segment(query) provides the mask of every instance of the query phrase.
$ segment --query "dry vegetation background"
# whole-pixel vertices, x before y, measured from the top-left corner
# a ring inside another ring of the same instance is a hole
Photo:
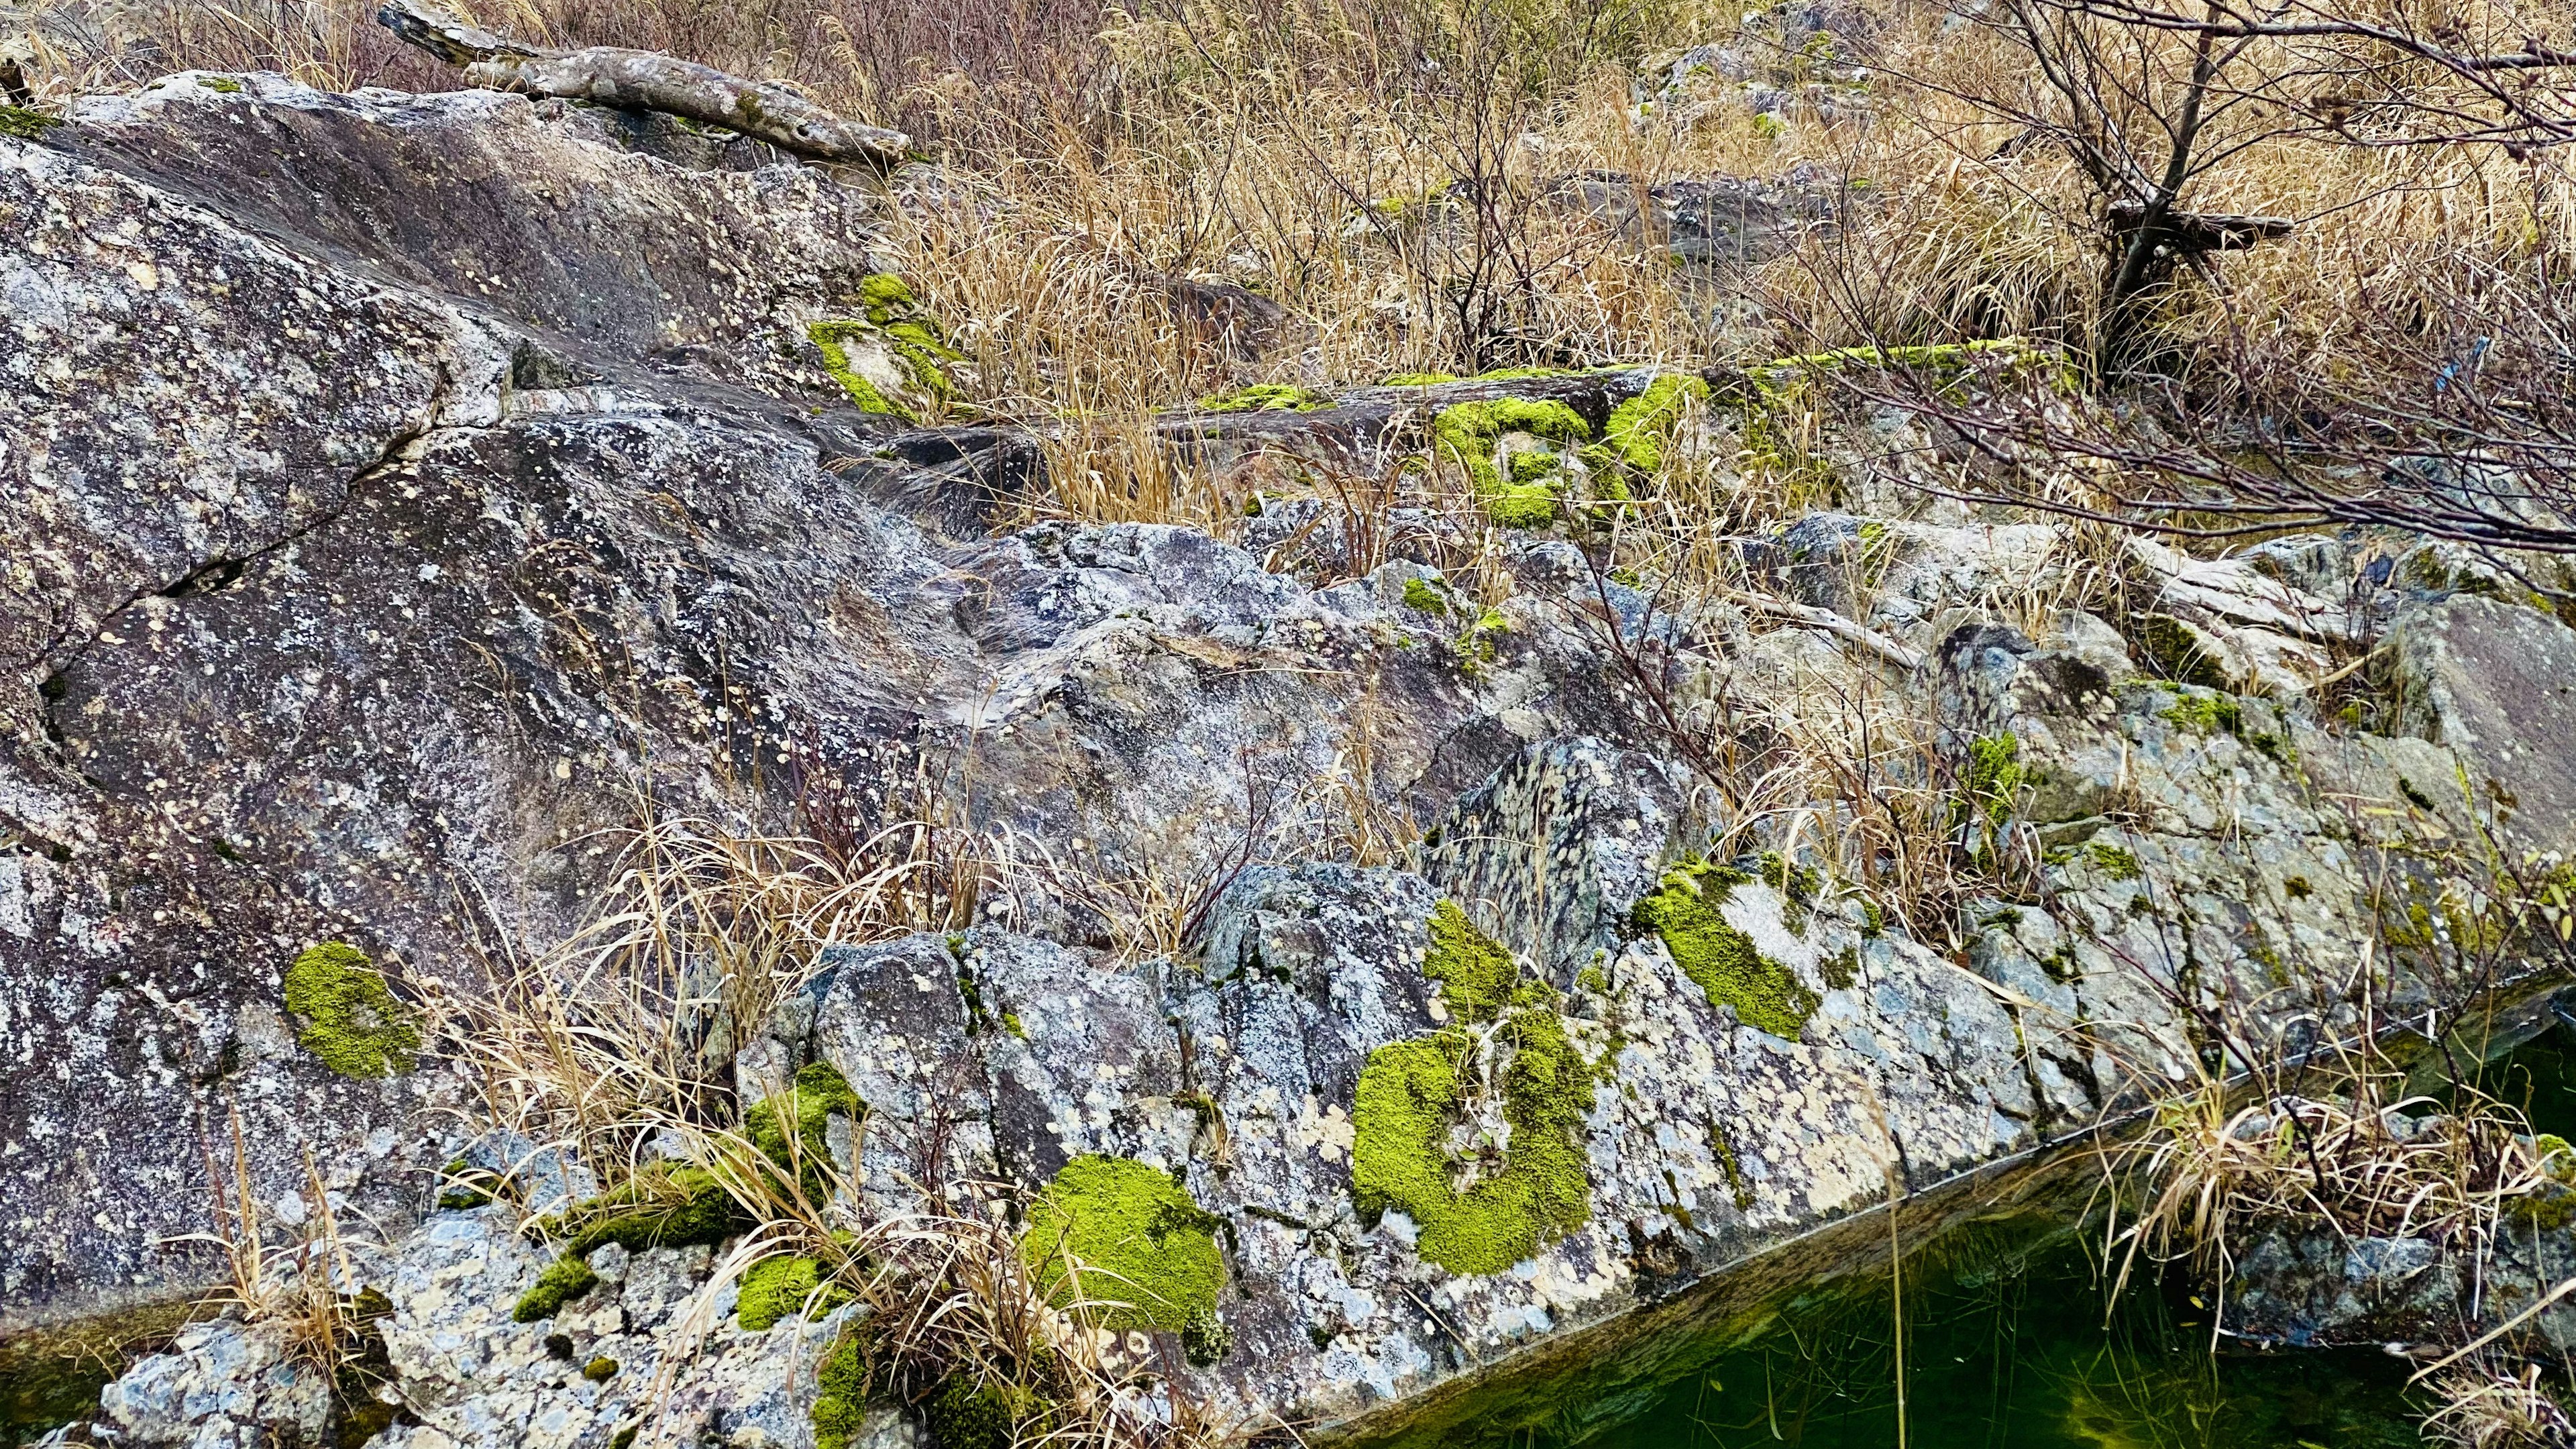
[[[2023,337],[2062,347],[2114,407],[2137,400],[2190,435],[2283,414],[2317,422],[2378,403],[2400,423],[2444,401],[2435,385],[2464,367],[2564,412],[2576,205],[2569,192],[2569,70],[2541,64],[2467,69],[2425,57],[2558,56],[2576,41],[2570,13],[2526,0],[2279,0],[2267,6],[2128,7],[2123,0],[1807,0],[1755,12],[1698,0],[1309,0],[1262,6],[1144,0],[1133,11],[1080,0],[480,0],[473,18],[534,41],[645,46],[796,84],[843,111],[908,130],[932,164],[899,174],[910,276],[968,354],[961,409],[1066,420],[1126,487],[1094,490],[1107,511],[1206,518],[1227,504],[1165,476],[1134,437],[1142,415],[1248,381],[1355,384],[1401,373],[1635,361],[1722,367],[1837,346]],[[325,86],[447,87],[449,76],[378,29],[361,0],[18,0],[21,14],[53,17],[33,72],[44,94],[138,81],[183,66],[280,69]],[[1616,224],[1654,186],[1718,176],[1774,180],[1839,216],[1784,256],[1747,267],[1676,266],[1651,226]],[[2167,181],[2181,211],[2283,218],[2287,233],[2248,248],[2169,257],[2124,280],[2115,211]],[[1174,282],[1238,285],[1287,309],[1260,349],[1245,348]],[[1810,502],[1782,475],[1733,494],[1764,512]],[[1673,58],[1712,41],[1739,57],[1673,81]],[[2217,39],[2175,17],[2300,32]],[[2048,433],[2027,411],[1977,421],[1999,436]],[[2191,136],[2185,162],[2167,172],[2178,126]],[[2023,479],[2037,493],[2089,484]]]

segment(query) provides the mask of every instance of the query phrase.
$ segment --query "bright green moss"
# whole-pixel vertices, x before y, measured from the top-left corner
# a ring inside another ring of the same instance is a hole
[[[912,316],[918,308],[917,300],[907,285],[897,273],[886,272],[871,274],[861,280],[860,299],[869,320],[881,325]]]
[[[1436,905],[1428,923],[1430,945],[1422,970],[1426,977],[1440,984],[1442,996],[1454,1020],[1472,1024],[1491,1021],[1513,1003],[1520,970],[1507,950],[1475,928],[1455,902],[1444,899]]]
[[[1421,612],[1436,615],[1445,615],[1449,609],[1449,602],[1439,587],[1424,577],[1416,576],[1407,579],[1403,592],[1403,599],[1407,606]]]
[[[436,1203],[441,1210],[460,1211],[482,1207],[494,1201],[498,1180],[491,1174],[475,1168],[466,1158],[458,1157],[450,1161],[442,1170],[444,1185]]]
[[[1432,386],[1458,381],[1457,377],[1452,374],[1437,372],[1410,372],[1390,375],[1382,380],[1381,386]]]
[[[2242,705],[2228,695],[2213,693],[2194,693],[2181,696],[2160,713],[2166,721],[2203,733],[2212,733],[2222,730],[2233,735],[2241,732],[2243,721]]]
[[[1786,965],[1763,957],[1747,935],[1724,920],[1719,909],[1735,888],[1747,880],[1741,873],[1700,862],[1686,862],[1667,872],[1656,890],[1638,902],[1634,912],[1638,923],[1659,933],[1674,960],[1714,1003],[1728,1004],[1746,1025],[1795,1041],[1820,1000]]]
[[[1594,1076],[1567,1039],[1561,1020],[1545,1006],[1511,1011],[1494,1035],[1512,1051],[1503,1079],[1503,1115],[1511,1131],[1497,1163],[1490,1149],[1474,1164],[1455,1161],[1449,1147],[1453,1124],[1465,1107],[1466,1066],[1478,1049],[1477,1035],[1459,1026],[1379,1047],[1365,1064],[1356,1094],[1353,1183],[1364,1212],[1402,1211],[1417,1224],[1419,1255],[1457,1274],[1493,1274],[1529,1257],[1543,1241],[1580,1225],[1588,1217],[1590,1188],[1582,1125],[1593,1100]],[[1462,1186],[1467,1170],[1486,1169]]]
[[[613,1358],[602,1355],[595,1357],[586,1364],[582,1371],[583,1377],[593,1383],[604,1382],[617,1374],[620,1368],[619,1362]]]
[[[891,398],[857,369],[852,358],[853,343],[876,342],[887,348],[912,391],[938,401],[956,395],[945,366],[963,359],[931,320],[921,314],[914,295],[900,277],[890,272],[866,276],[859,289],[864,319],[831,319],[808,324],[807,336],[822,355],[827,371],[861,411],[921,422],[922,415],[899,399]]]
[[[1583,458],[1598,473],[1623,471],[1637,478],[1652,477],[1662,466],[1663,446],[1688,405],[1708,400],[1709,388],[1703,380],[1691,374],[1673,373],[1658,376],[1643,392],[1619,405],[1611,414],[1603,432],[1603,440],[1584,451]]]
[[[828,1139],[828,1118],[835,1113],[855,1120],[865,1109],[844,1078],[830,1063],[817,1061],[801,1069],[787,1090],[754,1105],[744,1117],[746,1137],[781,1170],[797,1173],[810,1201],[818,1203],[830,1194],[825,1170],[831,1161]],[[785,1123],[795,1124],[792,1142]]]
[[[1990,826],[1998,826],[2011,813],[2017,794],[2028,781],[2027,767],[2020,762],[2017,736],[2007,733],[1971,740],[1967,750],[1968,759],[1963,789],[1972,809],[1981,814]]]
[[[1539,528],[1553,521],[1557,511],[1556,481],[1562,476],[1562,462],[1550,454],[1537,455],[1551,460],[1543,470],[1526,477],[1517,458],[1507,480],[1494,454],[1504,434],[1518,432],[1556,443],[1576,443],[1590,436],[1589,424],[1562,402],[1506,398],[1456,404],[1441,410],[1432,421],[1433,455],[1462,467],[1493,522],[1509,528]]]
[[[1541,379],[1575,375],[1577,370],[1572,368],[1537,366],[1523,366],[1494,369],[1475,374],[1471,380],[1482,382]]]
[[[15,105],[0,104],[0,136],[27,141],[38,140],[45,132],[65,124],[60,118],[32,109]]]
[[[817,1370],[818,1395],[811,1411],[815,1449],[845,1449],[864,1424],[870,1375],[859,1332],[847,1328]]]
[[[589,1291],[599,1283],[598,1275],[581,1256],[566,1253],[543,1271],[536,1282],[518,1301],[513,1310],[514,1321],[525,1324],[551,1318],[567,1303]]]
[[[1229,1355],[1234,1344],[1234,1332],[1213,1312],[1193,1314],[1180,1332],[1185,1359],[1191,1366],[1202,1369],[1214,1367]]]
[[[2140,879],[2143,874],[2142,866],[2134,854],[2125,848],[2099,841],[2087,842],[2084,848],[2085,857],[2107,880],[2126,881]]]
[[[849,1294],[828,1283],[821,1263],[813,1257],[783,1256],[763,1259],[746,1272],[741,1280],[736,1311],[740,1326],[747,1331],[764,1331],[781,1320],[806,1314],[809,1310],[817,1316],[849,1301]]]
[[[340,942],[325,942],[304,950],[288,968],[283,981],[285,1003],[297,1022],[297,1042],[337,1073],[354,1078],[386,1077],[410,1071],[422,1040],[409,1012],[396,1000],[364,952]]]
[[[1255,384],[1230,393],[1210,395],[1199,399],[1196,405],[1200,411],[1225,413],[1264,411],[1291,411],[1302,412],[1324,409],[1333,405],[1333,399],[1326,394],[1299,386],[1283,384]]]
[[[1021,1247],[1047,1297],[1062,1304],[1080,1300],[1109,1307],[1099,1321],[1106,1328],[1180,1331],[1196,1313],[1213,1313],[1225,1278],[1224,1262],[1212,1234],[1218,1223],[1170,1175],[1127,1158],[1091,1154],[1068,1162],[1031,1205]]]
[[[208,76],[201,79],[200,83],[207,89],[224,94],[239,94],[245,89],[240,81],[227,76]]]

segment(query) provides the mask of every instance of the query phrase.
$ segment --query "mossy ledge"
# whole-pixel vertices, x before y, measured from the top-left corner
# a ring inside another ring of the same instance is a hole
[[[1564,402],[1503,398],[1450,405],[1435,416],[1431,430],[1435,457],[1462,467],[1492,521],[1507,528],[1543,528],[1555,519],[1558,509],[1556,482],[1563,476],[1561,463],[1551,463],[1545,470],[1526,477],[1518,463],[1508,479],[1494,458],[1496,447],[1505,434],[1518,432],[1556,443],[1578,443],[1590,437],[1590,426]]]
[[[1711,392],[1705,380],[1683,372],[1659,375],[1645,390],[1614,408],[1603,431],[1603,441],[1585,449],[1581,457],[1599,474],[1624,475],[1639,480],[1653,476],[1662,466],[1664,445],[1688,406],[1706,402]]]
[[[1030,1208],[1021,1247],[1043,1294],[1061,1306],[1078,1300],[1107,1307],[1099,1322],[1108,1329],[1182,1331],[1198,1316],[1214,1314],[1227,1271],[1213,1234],[1220,1224],[1169,1174],[1128,1158],[1089,1154],[1070,1161],[1038,1195]]]
[[[1443,901],[1427,923],[1432,940],[1423,971],[1437,982],[1454,1025],[1373,1051],[1362,1071],[1354,1111],[1353,1184],[1364,1212],[1402,1211],[1417,1224],[1419,1255],[1456,1274],[1496,1274],[1531,1256],[1544,1241],[1581,1225],[1589,1215],[1590,1179],[1584,1124],[1596,1085],[1591,1067],[1576,1053],[1544,985],[1519,983],[1510,953],[1475,929],[1455,904]],[[1461,1186],[1462,1168],[1449,1149],[1453,1123],[1467,1105],[1467,1084],[1479,1050],[1510,1049],[1502,1076],[1503,1116],[1510,1129],[1506,1148],[1485,1156],[1482,1176]],[[1489,1042],[1469,1027],[1496,1021]]]
[[[1726,1003],[1748,1026],[1794,1041],[1821,1001],[1785,964],[1764,957],[1745,933],[1724,921],[1720,909],[1734,890],[1750,880],[1743,872],[1693,859],[1666,871],[1656,890],[1637,902],[1636,923],[1657,933],[1681,970],[1715,1003]]]
[[[1289,384],[1256,384],[1228,393],[1212,395],[1199,399],[1196,405],[1200,411],[1222,413],[1277,411],[1309,412],[1328,408],[1334,405],[1333,398],[1316,390]]]
[[[381,1078],[410,1072],[422,1042],[410,1012],[395,998],[365,952],[341,942],[323,942],[302,951],[285,971],[282,984],[287,1008],[296,1022],[298,1043],[338,1074],[357,1079]]]

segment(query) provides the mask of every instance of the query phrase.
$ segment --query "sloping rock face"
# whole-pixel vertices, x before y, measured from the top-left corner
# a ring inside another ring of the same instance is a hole
[[[439,1072],[359,1082],[326,1071],[282,1014],[281,972],[316,941],[353,942],[397,977],[476,979],[465,927],[523,940],[556,934],[601,866],[586,836],[629,818],[645,778],[665,808],[785,824],[799,779],[895,786],[977,736],[974,809],[1058,843],[1083,838],[1103,871],[1213,852],[1256,775],[1295,782],[1329,767],[1364,692],[1408,722],[1380,768],[1442,800],[1530,738],[1572,724],[1616,727],[1595,692],[1557,689],[1592,665],[1562,639],[1526,636],[1475,677],[1409,640],[1399,578],[1316,594],[1197,533],[1055,526],[986,540],[976,477],[936,435],[909,434],[842,401],[804,329],[861,308],[874,200],[804,168],[700,171],[622,149],[591,114],[491,94],[330,96],[256,75],[217,86],[191,76],[89,107],[40,145],[0,140],[0,288],[10,299],[0,404],[0,644],[10,656],[0,774],[0,1005],[12,1033],[0,1184],[12,1206],[0,1282],[15,1317],[195,1283],[210,1269],[153,1243],[206,1228],[205,1149],[239,1109],[263,1196],[297,1190],[304,1147],[369,1212],[411,1213],[438,1157],[415,1123],[451,1090]],[[1027,902],[1044,927],[1083,937],[1060,903]]]
[[[153,1241],[208,1228],[206,1177],[238,1114],[256,1196],[300,1213],[306,1159],[388,1242],[358,1256],[406,1445],[599,1443],[658,1394],[694,1443],[809,1444],[823,1323],[742,1330],[705,1249],[595,1254],[600,1282],[543,1323],[510,1312],[546,1260],[499,1207],[431,1211],[437,1168],[472,1137],[471,1066],[397,1041],[402,1000],[475,989],[493,947],[558,938],[611,864],[597,844],[648,785],[661,809],[794,829],[819,797],[888,801],[926,770],[978,826],[1011,829],[1097,875],[1213,884],[1179,952],[1114,953],[1098,901],[1033,878],[964,928],[839,948],[735,1064],[747,1094],[828,1062],[865,1105],[843,1163],[862,1212],[910,1211],[925,1185],[989,1180],[1020,1202],[1104,1156],[1164,1173],[1217,1223],[1225,1276],[1188,1396],[1225,1412],[1426,1442],[1603,1424],[1691,1365],[1682,1354],[1599,1355],[1627,1323],[1674,1323],[1744,1264],[1818,1261],[1819,1228],[2009,1160],[2225,1062],[2218,1025],[2255,1041],[2355,1026],[2328,983],[2375,959],[2378,1010],[2401,1017],[2454,990],[2433,928],[2500,888],[2475,870],[2480,779],[2514,780],[2520,821],[2548,827],[2561,727],[2516,714],[2576,636],[2538,609],[2505,616],[2352,564],[2371,541],[2311,539],[2276,565],[2139,553],[2154,608],[2119,622],[2060,607],[2090,567],[2057,528],[1817,516],[1743,549],[1755,579],[1841,627],[1773,630],[1732,604],[1686,615],[1561,538],[1507,544],[1490,623],[1410,555],[1319,585],[1193,529],[1053,523],[988,533],[1018,442],[995,430],[918,430],[846,404],[808,330],[865,311],[879,201],[808,169],[726,170],[573,110],[496,96],[323,95],[272,77],[189,78],[92,107],[38,145],[0,141],[9,349],[0,356],[0,643],[11,651],[0,776],[0,1188],[10,1206],[0,1277],[12,1327],[202,1283],[213,1269]],[[1778,749],[1804,724],[1923,731],[1909,787],[1945,795],[1926,825],[1983,894],[1910,934],[1889,881],[1822,877],[1800,844],[1849,825],[1852,799],[1793,800],[1761,816],[1711,762]],[[130,1442],[230,1442],[320,1413],[267,1326],[221,1321],[135,1368],[102,1406]],[[1381,456],[1419,440],[1426,409],[1507,392],[1564,402],[1597,429],[1639,373],[1356,391],[1324,411],[1173,420],[1209,467],[1266,449]],[[2413,617],[2435,642],[2396,651],[2426,710],[2406,736],[2332,726],[2311,663]],[[356,945],[393,980],[364,1029],[399,1075],[354,1077],[290,974],[317,942]],[[1421,833],[1418,846],[1356,865],[1253,823],[1330,790],[1359,790]],[[1258,500],[1244,536],[1321,557],[1314,500]],[[1591,1354],[1581,1391],[1471,1398],[1499,1372]],[[2371,955],[2420,906],[2419,957]]]

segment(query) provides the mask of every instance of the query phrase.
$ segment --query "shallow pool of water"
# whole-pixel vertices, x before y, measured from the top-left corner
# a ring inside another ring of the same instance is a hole
[[[1603,1449],[1748,1449],[1754,1445],[1942,1449],[2365,1449],[2419,1443],[2404,1386],[2411,1365],[2378,1352],[2214,1353],[2204,1312],[2151,1283],[2131,1288],[2108,1313],[2094,1245],[2077,1236],[1997,1226],[1955,1238],[1907,1264],[1899,1380],[1896,1298],[1886,1283],[1840,1290],[1832,1301],[1790,1305],[1755,1342],[1719,1355],[1639,1417],[1585,1442]]]

